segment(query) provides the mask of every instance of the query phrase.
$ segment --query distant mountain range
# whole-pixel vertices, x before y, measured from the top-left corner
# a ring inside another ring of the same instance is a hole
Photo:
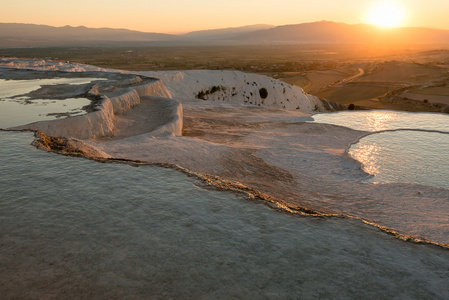
[[[239,27],[234,27],[222,29],[217,29],[196,31],[181,35],[184,37],[190,39],[203,40],[232,39],[238,36],[244,34],[249,34],[253,32],[272,28],[276,27],[274,25],[258,24],[259,25],[254,25]]]
[[[61,27],[55,27],[44,25],[23,24],[15,23],[0,23],[0,47],[4,48],[19,47],[67,46],[111,46],[129,43],[145,43],[159,41],[168,41],[179,38],[177,36],[166,34],[142,32],[124,29],[115,29],[105,28],[95,29],[82,26],[76,27],[67,26]]]
[[[287,43],[301,43],[312,44],[316,43],[320,44],[324,43],[329,44],[350,44],[354,43],[373,44],[379,43],[402,44],[449,44],[449,30],[442,30],[425,28],[409,27],[385,28],[374,25],[364,24],[349,24],[325,21],[319,22],[280,26],[269,29],[243,34],[234,38],[242,41],[258,43],[268,42]]]
[[[151,33],[122,29],[75,27],[68,26],[56,27],[41,25],[10,23],[0,23],[0,48],[26,47],[79,46],[140,46],[163,45],[213,45],[278,44],[390,44],[449,44],[449,30],[410,27],[384,28],[373,25],[361,24],[349,24],[325,21],[282,26],[258,25],[221,29],[198,31],[180,35],[175,35],[156,33]]]

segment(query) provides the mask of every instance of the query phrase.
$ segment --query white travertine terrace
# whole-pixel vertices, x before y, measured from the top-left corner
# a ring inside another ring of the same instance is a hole
[[[188,71],[139,72],[139,75],[156,78],[157,80],[125,89],[118,95],[111,97],[103,95],[104,99],[98,110],[84,115],[60,120],[44,121],[17,127],[14,129],[24,129],[39,130],[48,135],[55,136],[73,137],[81,139],[98,138],[112,135],[115,128],[115,116],[128,110],[140,103],[142,96],[154,96],[167,98],[167,103],[172,109],[170,114],[165,115],[165,125],[158,128],[154,135],[162,135],[166,132],[170,132],[175,135],[181,135],[182,129],[182,105],[175,99],[193,99],[201,92],[206,93],[202,100],[255,106],[279,108],[288,110],[309,112],[326,109],[319,98],[305,93],[301,88],[261,75],[232,71],[195,70]],[[0,61],[1,67],[25,68],[41,70],[75,72],[96,71],[109,72],[113,71],[86,65],[44,61],[9,59],[4,58]],[[98,89],[95,85],[91,90],[90,94],[99,94]],[[267,95],[264,99],[260,94],[261,89],[267,89]],[[215,87],[219,89],[215,92],[207,93]],[[119,72],[126,72],[113,70]]]

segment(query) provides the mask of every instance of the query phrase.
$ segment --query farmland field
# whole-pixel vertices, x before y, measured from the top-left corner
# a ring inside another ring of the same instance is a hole
[[[208,69],[213,70],[233,70],[266,75],[301,87],[307,92],[341,104],[354,104],[360,108],[372,108],[395,109],[415,111],[439,111],[449,104],[449,50],[432,50],[431,46],[392,49],[384,48],[371,48],[366,45],[288,45],[254,46],[172,46],[167,45],[150,47],[58,48],[32,48],[0,49],[0,56],[11,57],[46,59],[83,63],[106,68],[139,71]]]

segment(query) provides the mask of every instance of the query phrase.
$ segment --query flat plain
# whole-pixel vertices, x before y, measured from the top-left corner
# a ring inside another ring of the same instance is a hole
[[[449,50],[430,45],[420,46],[415,45],[396,47],[392,46],[383,48],[366,45],[274,45],[270,46],[165,46],[143,47],[106,47],[102,48],[72,47],[0,49],[0,56],[9,57],[48,59],[83,63],[106,68],[136,71],[181,70],[203,69],[218,70],[233,70],[266,75],[301,87],[307,92],[334,102],[347,105],[354,104],[357,109],[389,109],[411,111],[429,111],[433,112],[448,111],[449,99]]]

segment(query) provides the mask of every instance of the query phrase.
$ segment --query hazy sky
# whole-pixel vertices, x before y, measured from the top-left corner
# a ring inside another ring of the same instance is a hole
[[[30,23],[57,26],[69,25],[74,26],[125,28],[149,32],[178,33],[196,30],[230,27],[258,24],[285,25],[324,20],[351,23],[368,23],[367,16],[376,2],[395,2],[405,9],[405,19],[402,26],[421,26],[445,29],[449,29],[449,0],[306,0],[228,0],[224,1],[204,0],[88,0],[0,0],[0,22]]]

